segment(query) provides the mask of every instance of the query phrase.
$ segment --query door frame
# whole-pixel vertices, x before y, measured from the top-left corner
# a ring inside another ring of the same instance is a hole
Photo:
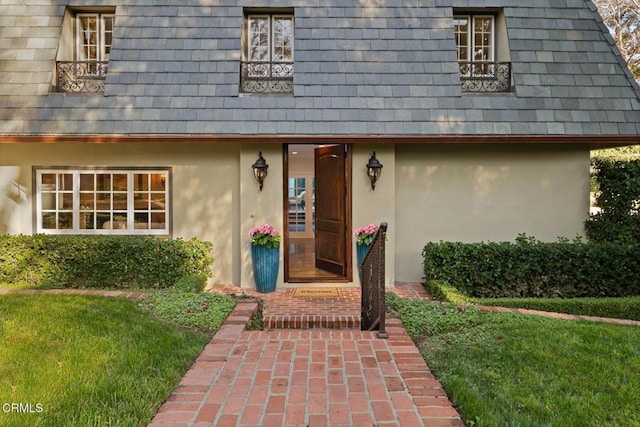
[[[289,168],[289,156],[288,151],[290,145],[305,145],[308,143],[303,142],[287,143],[283,144],[283,211],[284,223],[283,238],[284,252],[283,256],[284,260],[284,282],[297,283],[312,283],[316,282],[331,283],[347,283],[353,281],[352,238],[352,145],[345,143],[333,143],[327,145],[339,145],[344,147],[345,153],[345,165],[344,169],[345,195],[346,200],[345,207],[345,239],[346,275],[333,278],[324,277],[320,278],[291,279],[289,273],[289,216],[288,212],[289,206],[288,188]],[[324,144],[310,143],[307,144],[316,147]]]

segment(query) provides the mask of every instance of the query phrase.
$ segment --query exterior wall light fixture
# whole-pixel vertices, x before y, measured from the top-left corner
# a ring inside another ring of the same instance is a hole
[[[264,158],[260,150],[259,156],[255,163],[252,165],[253,173],[255,178],[259,184],[260,191],[262,191],[264,181],[268,174],[268,167],[269,167]]]
[[[378,160],[374,151],[372,155],[367,164],[367,173],[371,183],[372,190],[375,190],[375,184],[380,177],[383,166]]]

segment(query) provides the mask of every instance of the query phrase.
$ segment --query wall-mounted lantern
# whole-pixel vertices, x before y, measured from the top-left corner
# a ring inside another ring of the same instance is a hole
[[[374,151],[372,155],[367,164],[367,173],[369,178],[371,182],[371,186],[372,190],[375,190],[375,184],[379,178],[381,174],[381,170],[383,166],[378,160]]]
[[[260,191],[262,191],[264,181],[267,176],[268,172],[268,165],[262,155],[262,153],[260,150],[259,156],[255,163],[252,165],[253,173],[255,178],[259,184]]]

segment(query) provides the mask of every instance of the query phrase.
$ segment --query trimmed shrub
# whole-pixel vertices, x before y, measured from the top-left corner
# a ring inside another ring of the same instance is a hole
[[[640,246],[609,243],[599,243],[563,240],[551,243],[543,243],[521,234],[514,243],[466,243],[444,242],[427,244],[423,249],[425,283],[434,280],[445,281],[466,295],[478,298],[560,297],[567,298],[579,297],[628,296],[640,295]]]
[[[2,235],[0,241],[0,282],[11,283],[25,282],[37,287],[56,288],[110,288],[121,289],[166,288],[171,286],[184,276],[197,275],[210,276],[210,266],[213,261],[211,254],[212,244],[194,239],[187,241],[180,239],[163,239],[141,236],[53,236],[49,235],[17,236]]]
[[[590,217],[585,223],[586,236],[592,241],[605,242],[640,243],[640,159],[623,159],[612,157],[600,157],[592,159],[593,178],[596,182],[595,186],[598,190],[596,198],[596,205],[600,208],[600,212]]]
[[[448,302],[459,304],[468,302],[472,300],[471,298],[461,293],[455,288],[447,283],[442,281],[430,280],[424,286],[428,293],[435,299]]]

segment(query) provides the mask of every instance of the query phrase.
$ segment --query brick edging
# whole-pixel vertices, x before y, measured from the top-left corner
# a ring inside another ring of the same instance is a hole
[[[526,315],[534,315],[542,317],[566,320],[580,320],[618,325],[633,326],[640,326],[640,321],[625,319],[610,318],[593,316],[579,315],[574,315],[570,314],[518,308],[511,308],[495,306],[473,305],[481,311],[490,312],[502,312]]]
[[[409,336],[399,318],[388,318],[386,324],[386,329],[389,334],[389,347],[393,358],[410,395],[423,421],[425,426],[436,426],[444,425],[453,427],[465,426],[458,412],[453,406],[441,384],[431,372],[430,368],[413,341]]]
[[[80,295],[93,296],[116,297],[122,297],[130,299],[146,299],[150,294],[144,292],[103,290],[79,289],[0,289],[0,295],[61,295]]]

